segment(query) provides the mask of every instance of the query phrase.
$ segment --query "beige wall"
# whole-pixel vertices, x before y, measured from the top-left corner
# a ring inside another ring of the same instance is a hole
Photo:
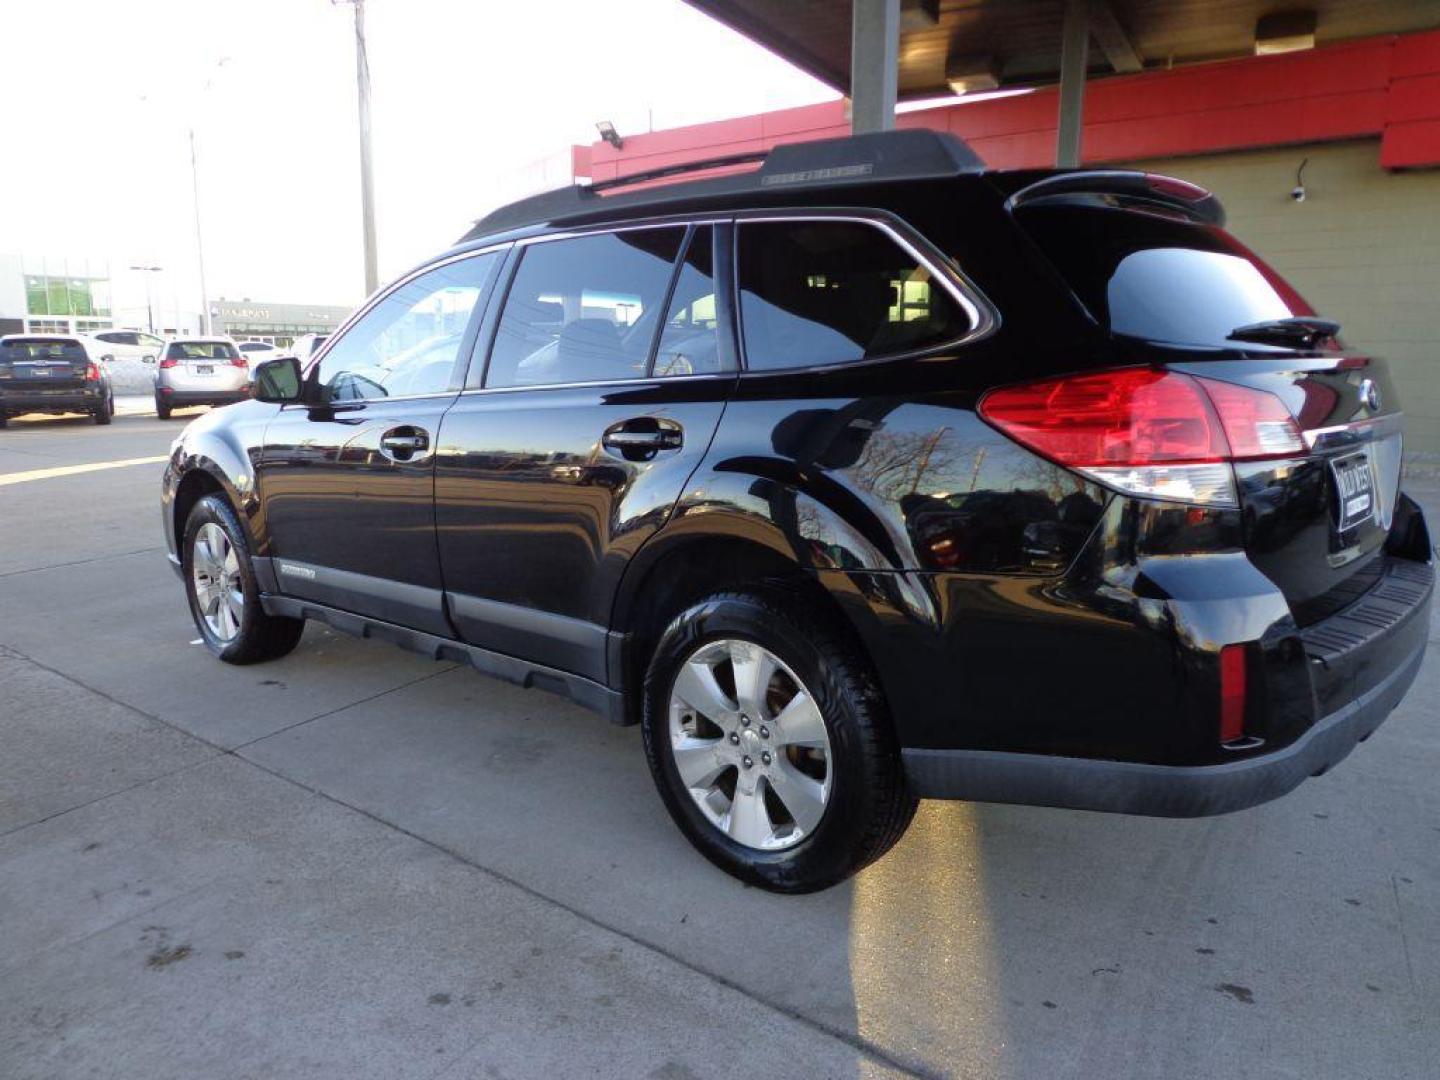
[[[1347,343],[1388,359],[1399,384],[1407,417],[1407,450],[1410,456],[1440,462],[1440,170],[1391,173],[1380,168],[1378,142],[1362,141],[1136,163],[1136,167],[1178,175],[1214,190],[1227,208],[1229,229],[1282,273],[1321,315],[1340,320]],[[1298,165],[1308,156],[1304,177],[1308,195],[1302,204],[1289,198]]]

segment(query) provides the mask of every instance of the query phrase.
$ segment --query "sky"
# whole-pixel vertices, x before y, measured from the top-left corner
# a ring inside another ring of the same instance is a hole
[[[9,43],[0,70],[0,120],[11,164],[0,171],[0,252],[106,258],[119,276],[134,263],[164,266],[161,288],[171,294],[198,294],[189,132],[194,131],[205,268],[209,298],[349,304],[363,299],[354,36],[351,6],[329,0],[11,0],[0,4],[0,39]],[[595,121],[611,119],[622,134],[671,127],[835,99],[837,93],[678,0],[544,0],[367,0],[379,264],[382,283],[451,244],[486,210],[529,191],[568,182],[569,146],[595,140]],[[15,47],[22,42],[55,42],[54,48]]]

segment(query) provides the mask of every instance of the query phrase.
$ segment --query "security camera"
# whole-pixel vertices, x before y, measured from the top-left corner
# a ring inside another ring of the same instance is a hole
[[[1302,185],[1297,185],[1290,191],[1290,198],[1296,202],[1303,202],[1306,198],[1306,188]]]

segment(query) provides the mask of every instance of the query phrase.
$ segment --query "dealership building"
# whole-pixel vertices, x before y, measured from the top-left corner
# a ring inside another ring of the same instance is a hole
[[[198,307],[183,298],[192,291],[188,275],[171,275],[94,256],[0,254],[0,333],[86,333],[115,328],[151,329],[165,335],[200,333],[202,321]],[[342,306],[218,299],[210,302],[211,332],[287,345],[302,334],[327,332],[337,327],[352,309]]]
[[[618,133],[572,153],[575,177],[596,181],[884,126],[932,128],[960,135],[993,168],[1052,167],[1070,146],[1078,163],[1175,174],[1214,190],[1228,210],[1228,227],[1292,282],[1320,314],[1340,321],[1348,345],[1387,358],[1403,393],[1410,463],[1440,461],[1440,133],[1440,3],[1317,4],[1276,21],[1265,4],[1112,2],[1028,4],[837,0],[788,5],[732,0],[691,0],[692,4],[850,96],[834,102],[652,133]]]

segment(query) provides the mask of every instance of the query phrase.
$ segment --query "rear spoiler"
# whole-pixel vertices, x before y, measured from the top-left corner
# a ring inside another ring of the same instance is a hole
[[[1206,189],[1186,181],[1167,176],[1127,170],[1082,170],[1051,175],[1030,184],[1010,195],[1006,202],[1007,209],[1038,205],[1083,205],[1153,207],[1181,213],[1199,223],[1220,226],[1225,224],[1225,211],[1217,197]]]

